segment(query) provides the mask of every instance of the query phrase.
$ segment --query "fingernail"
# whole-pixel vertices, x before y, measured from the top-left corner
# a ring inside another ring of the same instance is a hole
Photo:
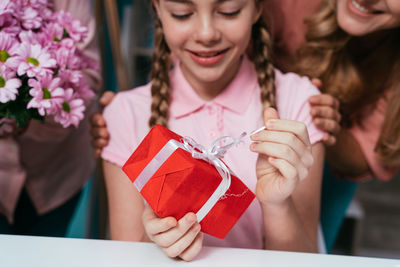
[[[273,119],[267,121],[267,127],[269,128],[273,128],[275,121],[276,120],[271,120]]]
[[[192,215],[188,215],[185,219],[188,223],[194,223],[196,221],[196,217]]]
[[[200,224],[197,224],[193,226],[192,229],[193,232],[198,232],[199,231],[201,227]]]
[[[254,135],[262,131],[263,130],[265,130],[265,126],[262,126],[262,127],[258,129],[253,131],[253,132],[250,133],[250,136]]]

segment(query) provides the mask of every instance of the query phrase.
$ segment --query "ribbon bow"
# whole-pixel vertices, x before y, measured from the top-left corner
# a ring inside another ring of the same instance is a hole
[[[242,138],[247,134],[244,131],[239,137],[235,138],[228,136],[224,136],[219,138],[214,141],[208,149],[206,149],[201,145],[196,142],[190,137],[183,137],[181,140],[184,149],[192,154],[192,157],[198,159],[202,159],[214,165],[216,169],[221,176],[222,180],[220,184],[210,198],[196,214],[198,221],[202,220],[216,203],[226,192],[229,188],[231,183],[231,177],[229,168],[225,164],[221,159],[225,154],[231,147],[240,143]],[[219,143],[227,143],[226,145],[220,146]]]

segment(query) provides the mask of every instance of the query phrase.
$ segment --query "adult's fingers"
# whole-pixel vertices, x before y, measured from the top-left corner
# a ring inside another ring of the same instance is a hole
[[[338,121],[333,120],[317,118],[316,117],[313,121],[317,128],[319,128],[319,129],[332,134],[333,135],[337,135],[341,129],[340,123],[339,125],[337,122]]]
[[[335,145],[337,140],[335,136],[328,134],[326,134],[323,138],[323,140],[322,140],[324,144],[328,146],[332,146]]]
[[[336,109],[339,109],[340,104],[338,100],[334,97],[328,94],[322,94],[318,95],[315,95],[310,97],[309,99],[309,103],[312,105],[325,105],[330,106]]]
[[[336,121],[339,123],[341,119],[341,115],[338,110],[330,106],[318,105],[316,105],[311,107],[310,113],[313,118],[318,117],[327,119],[331,119]]]
[[[322,89],[322,85],[323,85],[321,80],[317,78],[312,78],[311,81],[312,84],[320,90]]]
[[[92,127],[90,131],[92,138],[96,138],[109,139],[109,133],[106,127]]]
[[[114,97],[115,97],[115,93],[111,91],[105,91],[102,95],[99,100],[99,102],[102,106],[106,106],[111,103]]]
[[[106,124],[105,120],[101,113],[97,112],[90,117],[90,122],[93,128],[94,127],[104,127]]]

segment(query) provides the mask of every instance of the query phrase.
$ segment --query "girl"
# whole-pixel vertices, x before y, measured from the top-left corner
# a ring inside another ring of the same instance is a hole
[[[189,213],[177,222],[173,217],[158,218],[150,208],[145,206],[140,194],[121,170],[122,166],[152,126],[158,123],[169,127],[179,134],[191,137],[206,146],[219,136],[225,135],[238,136],[242,131],[250,132],[265,124],[267,129],[251,136],[253,143],[230,149],[224,159],[228,166],[255,192],[258,200],[253,202],[224,240],[220,240],[209,236],[204,237],[204,245],[273,249],[299,251],[317,251],[317,232],[322,165],[324,154],[323,144],[319,143],[323,135],[312,123],[307,99],[318,92],[311,82],[294,74],[282,74],[273,68],[270,57],[270,35],[261,18],[261,1],[235,0],[222,1],[214,0],[154,0],[153,5],[156,16],[155,48],[150,84],[117,95],[104,112],[111,138],[109,143],[102,153],[109,206],[111,238],[115,239],[140,241],[149,239],[158,244],[168,256],[191,260],[198,254],[203,244],[203,235],[194,213]],[[170,72],[171,54],[174,56],[173,68]]]

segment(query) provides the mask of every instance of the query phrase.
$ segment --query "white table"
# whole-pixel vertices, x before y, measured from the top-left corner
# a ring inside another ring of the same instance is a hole
[[[316,254],[239,249],[204,247],[199,256],[193,261],[188,263],[183,261],[170,259],[161,252],[154,244],[148,243],[124,242],[101,240],[37,237],[25,236],[0,235],[0,267],[100,267],[166,266],[198,266],[211,267],[228,266],[233,267],[237,266],[244,267],[256,266],[291,267],[381,267],[400,267],[400,260],[383,259],[360,257],[340,256]]]

